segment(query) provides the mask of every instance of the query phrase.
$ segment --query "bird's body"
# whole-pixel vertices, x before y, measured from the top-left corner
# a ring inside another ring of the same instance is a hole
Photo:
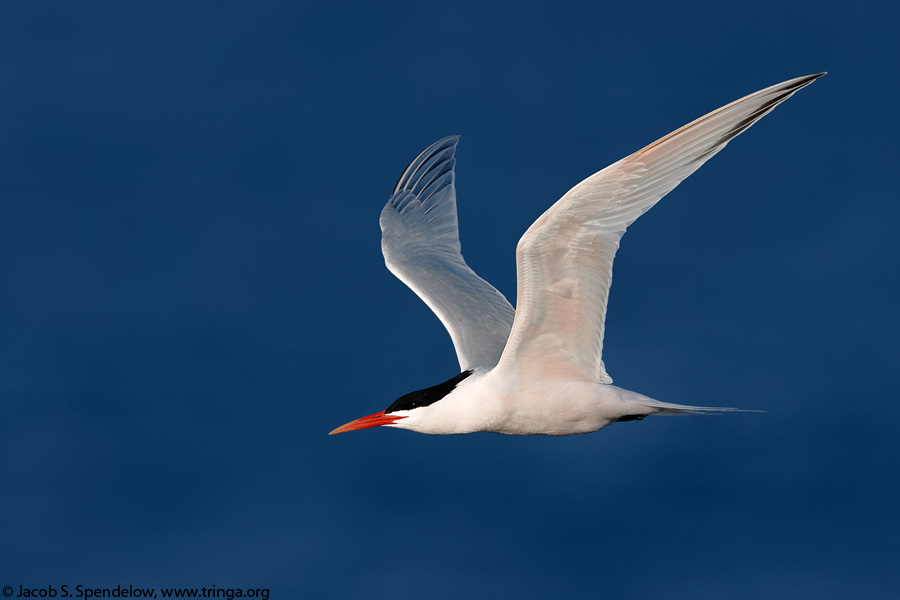
[[[612,385],[585,380],[512,374],[499,369],[483,372],[475,372],[457,385],[453,392],[431,405],[427,412],[417,409],[396,411],[389,414],[406,417],[393,426],[433,434],[451,434],[484,431],[515,435],[562,435],[590,433],[619,420],[637,419],[663,409],[639,402],[655,402],[641,395]]]
[[[529,228],[516,247],[518,291],[516,310],[501,294],[471,270],[461,255],[457,225],[454,179],[456,136],[442,139],[425,150],[406,168],[381,215],[382,248],[388,268],[427,303],[446,326],[456,349],[462,373],[443,383],[403,396],[384,411],[348,423],[331,433],[384,425],[436,435],[485,431],[509,434],[567,435],[593,432],[617,421],[638,420],[650,414],[695,414],[736,409],[688,406],[666,403],[612,385],[602,358],[604,324],[614,256],[627,227],[730,141],[787,98],[822,74],[794,79],[757,92],[706,115],[591,176],[570,190]]]

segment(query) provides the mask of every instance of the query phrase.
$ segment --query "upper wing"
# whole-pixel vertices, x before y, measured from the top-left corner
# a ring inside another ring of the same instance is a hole
[[[458,232],[454,179],[455,151],[459,136],[451,136],[434,143],[417,156],[405,170],[381,214],[382,248],[387,267],[425,302],[440,319],[450,334],[463,371],[480,367],[492,367],[497,364],[508,338],[515,311],[504,296],[470,269],[461,254]]]
[[[571,189],[527,230],[517,245],[518,298],[515,322],[498,368],[507,367],[532,374],[559,375],[612,383],[602,361],[604,323],[614,257],[626,228],[730,141],[783,101],[824,73],[791,80],[754,93],[708,114],[593,175]]]

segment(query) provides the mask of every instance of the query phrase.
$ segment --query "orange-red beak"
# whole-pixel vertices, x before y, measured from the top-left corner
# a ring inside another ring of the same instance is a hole
[[[351,431],[392,424],[406,417],[395,415],[385,415],[385,410],[381,412],[352,421],[335,429],[329,433],[329,435]]]

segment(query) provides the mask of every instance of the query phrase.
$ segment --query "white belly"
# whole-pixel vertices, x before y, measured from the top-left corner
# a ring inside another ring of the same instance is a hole
[[[626,401],[629,396],[640,397],[640,395],[614,386],[595,382],[566,379],[516,379],[489,372],[473,375],[461,383],[453,392],[430,406],[400,413],[407,416],[393,426],[423,433],[446,434],[486,431],[516,435],[566,435],[593,432],[626,415],[645,414],[653,411]]]

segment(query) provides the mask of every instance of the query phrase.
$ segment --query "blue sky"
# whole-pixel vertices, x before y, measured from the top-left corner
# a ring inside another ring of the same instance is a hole
[[[896,593],[900,530],[897,429],[897,219],[897,8],[890,2],[637,3],[257,3],[4,3],[0,14],[0,585],[269,587],[273,598],[549,597],[608,594],[620,598],[880,598]],[[570,438],[516,438],[489,434],[437,437],[380,429],[327,437],[332,427],[385,408],[400,395],[447,379],[458,372],[453,347],[436,317],[382,265],[378,216],[403,167],[425,146],[445,135],[461,134],[456,179],[463,252],[473,269],[515,300],[514,244],[532,221],[579,180],[712,109],[781,80],[830,71],[736,140],[628,230],[616,259],[603,358],[617,384],[665,401],[767,410],[765,414],[649,419]]]

